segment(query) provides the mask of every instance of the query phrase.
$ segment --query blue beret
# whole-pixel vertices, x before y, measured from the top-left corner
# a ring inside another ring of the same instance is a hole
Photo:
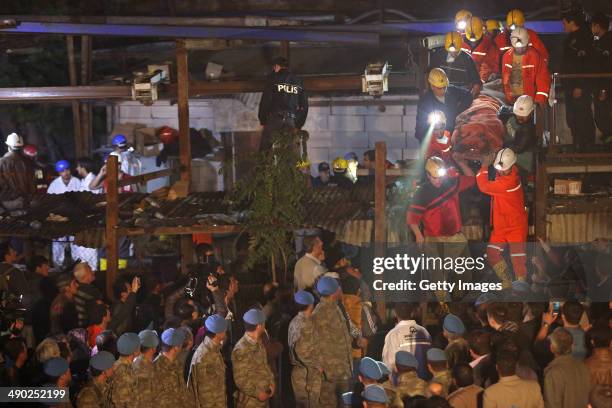
[[[249,310],[243,315],[243,319],[245,323],[248,323],[252,325],[257,325],[264,324],[266,319],[264,314],[262,310],[255,308]]]
[[[380,379],[383,375],[379,365],[378,365],[377,361],[369,357],[364,357],[366,358],[361,359],[359,366],[359,373],[363,376],[369,379],[376,380]]]
[[[228,320],[217,314],[213,314],[207,318],[205,322],[205,326],[208,331],[212,333],[217,334],[224,332],[228,329],[229,324]]]
[[[61,357],[55,357],[57,358],[52,358],[45,362],[44,367],[44,372],[50,377],[59,377],[65,373],[69,369],[69,364],[67,360]]]
[[[426,355],[428,361],[436,362],[447,361],[446,356],[444,351],[438,348],[431,348],[427,351]]]
[[[529,293],[530,291],[530,285],[525,281],[521,280],[517,280],[512,282],[512,290],[516,291],[517,292],[524,292]]]
[[[323,296],[329,296],[335,294],[339,287],[339,283],[335,279],[325,276],[318,281],[317,286],[317,291]]]
[[[496,300],[496,297],[494,293],[490,292],[487,292],[482,294],[477,298],[475,302],[475,306],[478,306],[482,304],[491,303]]]
[[[395,363],[402,366],[409,367],[418,368],[419,364],[419,363],[415,356],[411,353],[407,351],[399,350],[401,351],[396,352],[395,357]]]
[[[172,328],[168,328],[163,332],[161,337],[163,344],[174,347],[178,346],[182,346],[185,339],[185,333],[181,330]]]
[[[159,343],[159,339],[156,331],[146,329],[148,330],[142,330],[138,335],[138,336],[140,340],[140,345],[144,347],[151,348],[155,348],[157,347]]]
[[[370,402],[380,403],[384,404],[388,402],[388,398],[386,393],[383,387],[379,385],[375,384],[370,385],[366,386],[362,394],[363,398],[367,401]]]
[[[380,361],[377,361],[377,365],[378,364],[383,376],[387,376],[391,375],[391,371],[388,366],[384,363]]]
[[[115,361],[115,357],[110,352],[106,351],[100,351],[90,359],[90,366],[95,369],[100,371],[104,371],[112,367]]]
[[[341,395],[342,401],[343,404],[346,405],[350,406],[352,405],[353,393],[354,392],[346,392]]]
[[[127,356],[132,354],[139,348],[140,344],[140,339],[137,334],[129,332],[121,335],[117,342],[117,351],[122,355]]]
[[[457,316],[453,314],[448,314],[444,319],[443,325],[443,329],[450,333],[457,334],[461,334],[465,333],[466,328],[461,319]]]
[[[309,305],[314,304],[315,299],[313,295],[309,292],[301,290],[295,293],[294,298],[296,303],[302,305]]]

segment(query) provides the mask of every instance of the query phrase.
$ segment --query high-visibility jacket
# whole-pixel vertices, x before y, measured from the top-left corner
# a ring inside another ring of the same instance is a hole
[[[551,83],[551,79],[546,62],[534,48],[528,47],[526,52],[522,57],[522,70],[523,94],[530,95],[537,103],[543,103],[547,101]],[[510,82],[514,52],[514,49],[510,49],[504,55],[502,59],[502,81],[507,103],[512,104],[519,95],[512,95]]]
[[[529,36],[529,45],[536,49],[547,63],[549,58],[549,53],[546,47],[539,37],[536,32],[530,29],[527,29]],[[510,30],[506,30],[495,37],[494,41],[500,53],[503,54],[508,50],[512,48],[510,40]]]
[[[452,146],[451,141],[451,134],[448,130],[438,131],[434,130],[432,133],[429,145],[427,152],[426,157],[427,158],[434,156],[440,157],[446,162],[450,160],[452,154],[451,150]]]
[[[517,166],[513,165],[509,174],[505,175],[496,174],[495,180],[489,180],[487,168],[481,168],[476,177],[476,182],[480,190],[485,194],[492,196],[491,217],[493,228],[497,234],[510,230],[517,230],[526,231],[528,227],[528,220],[524,200],[524,194]]]
[[[477,70],[482,81],[486,83],[491,75],[499,73],[499,51],[496,45],[492,42],[490,37],[484,36],[473,49],[471,43],[471,42],[464,39],[462,47],[462,50],[471,55],[475,63]]]

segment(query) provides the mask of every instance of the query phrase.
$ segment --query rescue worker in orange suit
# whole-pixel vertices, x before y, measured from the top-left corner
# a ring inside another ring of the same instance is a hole
[[[451,85],[468,90],[475,97],[479,94],[482,87],[482,83],[475,63],[471,56],[464,50],[462,50],[462,38],[460,34],[456,32],[448,32],[445,38],[445,45],[444,49],[440,48],[433,50],[430,54],[430,68],[441,68],[446,74]]]
[[[518,9],[514,9],[507,14],[506,23],[506,30],[495,38],[495,43],[500,53],[503,54],[512,48],[511,39],[510,37],[512,32],[517,28],[525,28],[528,33],[528,41],[529,45],[539,52],[546,63],[548,63],[549,53],[546,47],[535,31],[524,27],[525,23],[525,17],[522,11]]]
[[[492,230],[486,253],[488,261],[501,281],[503,289],[512,288],[512,278],[507,264],[503,256],[504,249],[508,246],[512,265],[517,280],[526,280],[526,244],[528,229],[528,220],[524,200],[524,194],[516,162],[516,154],[509,148],[502,148],[495,156],[493,161],[493,154],[489,154],[483,157],[480,171],[476,174],[476,182],[481,192],[491,196],[492,200],[491,208]],[[492,163],[495,170],[495,180],[490,180],[488,170]]]
[[[427,152],[425,157],[427,158],[435,156],[442,158],[444,162],[448,162],[452,159],[451,147],[452,149],[451,140],[451,135],[450,131],[446,129],[446,117],[443,111],[434,111],[429,116],[428,120],[433,127],[432,135],[430,141]]]
[[[459,199],[459,193],[468,189],[475,184],[474,174],[461,153],[454,153],[453,158],[464,174],[456,177],[450,177],[448,168],[442,159],[434,156],[427,159],[425,166],[426,180],[416,191],[414,198],[407,211],[407,223],[414,234],[416,244],[420,246],[424,245],[425,255],[429,257],[461,257],[469,256],[469,252],[466,238],[462,232],[462,226]],[[442,281],[446,278],[444,270],[433,270],[430,277],[432,281]],[[436,292],[437,299],[441,302],[446,300],[445,291]],[[452,274],[460,277],[464,280],[470,280],[467,276]]]
[[[503,28],[501,22],[497,20],[493,19],[487,19],[485,22],[486,35],[495,46],[495,40],[498,35],[502,34]],[[497,49],[499,55],[500,54],[499,49]]]
[[[528,95],[532,97],[536,103],[543,105],[548,101],[551,80],[550,75],[545,61],[539,53],[532,47],[528,45],[528,34],[526,29],[519,27],[512,32],[511,37],[512,48],[505,53],[502,59],[503,64],[502,69],[502,82],[507,104],[513,104],[520,95]]]
[[[467,24],[462,49],[471,56],[475,64],[482,83],[491,81],[495,79],[499,76],[499,52],[496,46],[494,45],[489,37],[484,35],[485,31],[484,25],[481,19],[477,17],[472,17]]]

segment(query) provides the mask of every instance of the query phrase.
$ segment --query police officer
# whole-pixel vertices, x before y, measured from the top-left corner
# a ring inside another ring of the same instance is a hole
[[[261,338],[265,333],[265,314],[259,309],[254,308],[247,311],[243,316],[245,327],[245,333],[233,349],[232,354],[233,374],[237,389],[237,408],[268,407],[270,398],[274,395],[276,387],[273,374],[268,364],[266,352]]]
[[[136,379],[132,366],[134,358],[140,354],[140,338],[134,333],[127,332],[121,335],[117,342],[117,350],[120,355],[119,359],[113,364],[113,375],[111,378],[111,401],[114,407],[134,407],[137,403],[136,394],[137,396]]]
[[[111,404],[110,402],[109,385],[108,381],[113,374],[113,366],[115,362],[114,356],[109,351],[100,351],[90,359],[90,369],[91,379],[80,392],[77,397],[76,404],[78,408],[110,408]]]
[[[196,350],[191,361],[188,380],[188,384],[195,399],[195,407],[200,408],[226,408],[227,402],[225,378],[226,367],[222,357],[221,350],[226,338],[226,333],[229,326],[229,321],[217,314],[208,317],[205,322],[206,332],[206,336],[203,341]]]
[[[143,408],[152,407],[155,403],[155,391],[157,387],[155,380],[155,375],[153,361],[155,355],[159,344],[159,339],[157,333],[153,330],[143,330],[138,335],[140,342],[140,354],[134,360],[132,365],[138,391],[138,405]]]
[[[398,400],[400,401],[406,397],[411,397],[417,395],[426,395],[427,383],[417,376],[417,370],[419,365],[418,361],[414,355],[407,351],[401,350],[395,353],[395,357],[396,378],[394,387],[395,395],[394,406]]]
[[[598,72],[612,72],[612,35],[609,30],[609,18],[603,13],[596,13],[591,20],[591,30],[595,38],[594,47],[596,62],[595,66]],[[597,86],[594,93],[595,121],[602,134],[603,143],[612,143],[612,98],[610,94],[612,91],[612,78],[602,79],[597,81]]]
[[[581,77],[563,80],[566,109],[566,120],[572,134],[573,142],[578,148],[595,144],[595,127],[591,107],[592,101],[590,81]],[[562,14],[563,29],[568,34],[563,43],[562,72],[569,74],[586,74],[592,72],[593,46],[592,32],[586,27],[585,16],[581,9],[573,8]]]
[[[273,70],[264,89],[260,102],[258,116],[261,124],[264,128],[260,147],[260,151],[264,151],[270,149],[273,143],[272,136],[273,132],[280,129],[300,129],[304,124],[307,116],[308,108],[308,102],[305,90],[301,79],[294,75],[289,69],[287,60],[282,57],[278,57],[273,62]]]
[[[189,400],[188,389],[184,380],[183,369],[178,360],[177,357],[181,350],[185,339],[185,333],[181,330],[173,328],[169,328],[164,331],[161,336],[162,344],[162,348],[161,352],[154,361],[155,374],[157,390],[156,405],[161,408],[172,408],[194,406]]]

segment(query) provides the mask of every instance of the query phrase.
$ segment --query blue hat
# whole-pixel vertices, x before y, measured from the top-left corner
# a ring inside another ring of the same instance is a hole
[[[266,319],[266,318],[262,310],[255,308],[248,310],[243,316],[243,318],[244,322],[253,325],[260,325],[265,323]]]
[[[518,292],[530,293],[530,285],[525,281],[521,280],[517,280],[512,282],[512,290]]]
[[[55,357],[57,358],[52,358],[45,362],[44,367],[44,373],[50,377],[59,377],[65,373],[69,369],[69,364],[67,360],[61,357]]]
[[[491,292],[487,292],[482,294],[477,298],[475,302],[475,306],[479,306],[482,304],[491,303],[495,301],[496,299],[496,295]]]
[[[182,346],[185,339],[185,334],[182,330],[171,328],[165,330],[162,334],[161,338],[163,344],[174,347],[178,346],[178,347]]]
[[[70,169],[70,163],[66,160],[61,160],[57,162],[56,161],[55,168],[56,172],[59,173],[65,170]]]
[[[317,286],[317,291],[323,296],[329,296],[335,294],[339,287],[338,281],[330,277],[324,276],[318,281]]]
[[[383,374],[379,365],[377,361],[369,357],[365,357],[360,361],[359,368],[359,373],[363,376],[369,379],[376,380],[382,378]]]
[[[213,314],[206,319],[205,324],[206,329],[210,332],[217,334],[224,332],[228,329],[229,321],[217,314]]]
[[[125,136],[122,134],[117,134],[112,140],[112,145],[115,146],[123,146],[127,144],[127,140]]]
[[[352,405],[353,396],[353,392],[346,392],[341,395],[343,405]]]
[[[100,371],[104,371],[112,367],[115,361],[113,354],[107,351],[100,351],[90,359],[90,366],[95,369]]]
[[[138,335],[138,336],[140,340],[140,345],[144,347],[151,348],[155,348],[157,347],[159,343],[159,339],[156,331],[146,329],[148,330],[142,330]]]
[[[296,292],[294,296],[294,299],[297,304],[304,305],[309,305],[314,304],[315,299],[313,295],[309,292],[301,290],[301,291]]]
[[[446,356],[444,351],[438,348],[431,348],[427,351],[426,355],[428,361],[436,362],[447,361]]]
[[[126,356],[133,354],[140,346],[140,339],[138,335],[134,333],[129,332],[121,335],[117,342],[117,350],[121,355]]]
[[[386,392],[382,386],[375,384],[370,385],[366,386],[362,394],[363,397],[366,401],[371,402],[380,403],[384,404],[388,402],[388,398]]]
[[[449,314],[444,318],[443,325],[443,329],[450,333],[457,334],[461,334],[465,333],[466,328],[461,319],[457,316],[453,314]]]
[[[387,365],[383,362],[379,361],[377,361],[377,365],[378,364],[383,376],[387,376],[391,375],[391,371]]]
[[[411,353],[407,351],[401,350],[395,353],[395,363],[402,366],[409,367],[418,368],[419,364],[418,359],[417,361],[416,357]]]

